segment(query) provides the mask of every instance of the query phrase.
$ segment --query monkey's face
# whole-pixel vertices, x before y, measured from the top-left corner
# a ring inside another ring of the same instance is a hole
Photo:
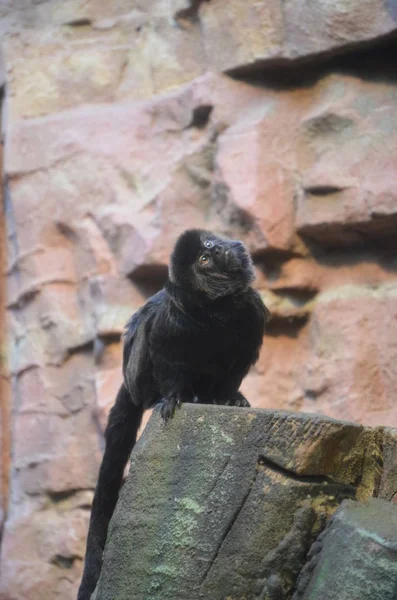
[[[170,273],[171,280],[180,285],[189,286],[195,290],[204,293],[210,300],[245,290],[254,279],[254,271],[251,258],[245,245],[240,241],[221,238],[210,232],[199,230],[188,230],[177,241],[171,260]]]

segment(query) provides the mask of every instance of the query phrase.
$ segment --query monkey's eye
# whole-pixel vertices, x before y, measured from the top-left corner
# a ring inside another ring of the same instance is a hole
[[[208,240],[204,242],[204,246],[208,249],[212,248],[214,244],[213,243],[212,241]]]
[[[199,262],[202,264],[207,264],[209,260],[209,256],[206,254],[204,254],[199,257]]]

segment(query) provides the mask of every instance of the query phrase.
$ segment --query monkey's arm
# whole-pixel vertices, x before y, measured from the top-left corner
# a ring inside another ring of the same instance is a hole
[[[83,576],[78,595],[78,600],[89,600],[96,586],[101,570],[103,549],[105,545],[109,522],[117,501],[124,469],[136,440],[144,409],[148,406],[149,398],[154,399],[154,390],[149,388],[152,380],[152,367],[149,354],[147,337],[155,311],[149,302],[141,309],[135,313],[128,324],[124,344],[123,368],[124,382],[119,391],[114,405],[111,409],[105,434],[106,446],[100,469],[92,506],[88,535]],[[139,385],[141,389],[138,394]]]

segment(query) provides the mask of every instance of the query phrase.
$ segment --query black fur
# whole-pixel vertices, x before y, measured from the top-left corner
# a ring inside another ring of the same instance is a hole
[[[255,276],[250,256],[242,242],[223,239],[203,230],[189,230],[179,237],[172,255],[168,280],[164,288],[148,300],[144,306],[133,315],[127,325],[124,340],[123,371],[124,381],[111,412],[105,435],[106,446],[93,502],[83,577],[77,600],[89,600],[100,574],[103,548],[106,540],[108,524],[116,504],[124,468],[134,444],[144,410],[162,402],[161,413],[165,421],[172,416],[176,406],[183,402],[193,402],[249,406],[248,402],[238,390],[251,365],[257,361],[268,316],[268,312],[258,294],[249,286]]]

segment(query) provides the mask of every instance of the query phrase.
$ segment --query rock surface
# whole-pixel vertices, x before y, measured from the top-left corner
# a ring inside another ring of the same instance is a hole
[[[123,0],[115,3],[110,0],[56,0],[49,3],[28,2],[20,7],[6,1],[0,12],[0,29],[5,36],[5,52],[8,63],[8,82],[12,99],[11,118],[42,116],[84,103],[120,101],[126,99],[145,99],[190,81],[207,71],[243,72],[262,69],[325,53],[332,53],[395,33],[397,26],[397,10],[394,0],[341,0],[332,3],[326,0],[309,3],[299,0],[257,2],[253,0],[229,0],[227,12],[223,0]]]
[[[356,599],[365,600],[395,600],[397,588],[397,506],[378,499],[370,499],[364,504],[344,501],[341,507],[335,514],[326,530],[321,535],[322,539],[314,544],[309,554],[309,563],[300,578],[297,592],[293,595],[293,600],[348,600]]]
[[[192,405],[185,405],[165,427],[157,409],[132,454],[130,472],[122,491],[109,531],[101,577],[95,595],[95,600],[126,599],[179,600],[205,598],[219,599],[234,598],[290,599],[310,547],[343,499],[366,500],[378,494],[381,473],[383,432],[354,424],[306,414]],[[385,529],[386,517],[376,513],[376,504],[372,504],[367,524],[370,531],[372,516],[375,520],[373,538],[380,534],[380,522]],[[395,521],[397,517],[397,506],[384,502],[383,512]],[[343,510],[335,519],[343,535]],[[355,502],[350,509],[354,523],[356,513],[361,514]],[[306,598],[319,600],[327,596],[313,595]],[[390,576],[396,576],[391,563]],[[384,556],[379,555],[379,566]]]
[[[1,377],[2,457],[2,488],[0,498],[5,524],[2,530],[0,596],[6,600],[75,599],[81,572],[89,508],[103,446],[103,428],[121,378],[120,334],[128,316],[165,283],[170,250],[177,235],[188,226],[201,226],[244,239],[253,253],[257,272],[256,285],[271,309],[272,318],[258,364],[243,383],[243,390],[255,406],[320,413],[372,425],[397,426],[397,260],[396,120],[397,92],[395,71],[397,7],[395,0],[280,1],[229,0],[226,11],[222,0],[26,0],[23,4],[7,0],[0,5],[0,24],[5,61],[0,56],[0,85],[5,85],[2,109],[6,186],[4,201],[7,232],[0,232],[0,248],[7,242],[7,266],[1,249],[2,282],[0,289],[0,337],[6,329],[2,306],[7,303],[9,341]],[[395,429],[385,433],[381,490],[387,500],[397,501]],[[47,551],[48,524],[56,521],[57,535],[51,552]]]

